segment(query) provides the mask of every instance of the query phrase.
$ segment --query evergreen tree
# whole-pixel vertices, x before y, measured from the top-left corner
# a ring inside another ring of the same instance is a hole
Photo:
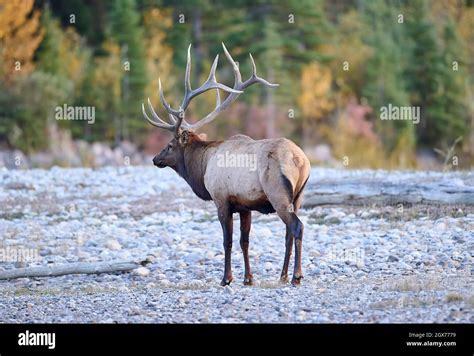
[[[408,39],[411,45],[410,56],[410,60],[406,70],[406,77],[408,81],[412,104],[420,107],[420,122],[417,128],[417,132],[418,142],[422,145],[433,145],[436,141],[440,134],[438,130],[442,114],[441,91],[441,86],[443,71],[443,59],[441,53],[441,44],[438,40],[435,26],[429,17],[429,10],[427,1],[423,0],[416,0],[407,4],[407,15],[406,26]]]
[[[130,136],[134,136],[145,126],[144,121],[140,117],[141,110],[140,107],[145,96],[144,91],[147,84],[147,76],[143,32],[140,23],[140,15],[137,10],[135,0],[118,0],[113,2],[110,18],[111,28],[111,35],[120,46],[122,62],[119,70],[123,70],[121,97],[121,125],[119,133],[116,139],[130,138]]]
[[[449,19],[446,24],[443,33],[444,50],[442,56],[442,68],[440,71],[440,83],[432,104],[429,110],[434,121],[432,125],[433,129],[433,139],[441,146],[450,146],[457,138],[466,134],[467,122],[466,93],[464,89],[464,81],[466,73],[465,66],[461,44],[457,35],[455,26],[453,21]]]
[[[45,6],[41,19],[41,22],[44,29],[44,37],[40,45],[38,53],[38,69],[45,72],[55,75],[66,75],[66,72],[64,64],[61,60],[60,50],[63,33],[59,21],[53,17],[49,6]]]
[[[227,6],[222,5],[222,9],[218,10],[222,15],[209,23],[211,27],[207,29],[207,41],[213,44],[213,52],[219,52],[219,43],[224,37],[227,48],[234,49],[232,53],[235,60],[239,61],[241,72],[247,74],[251,72],[250,64],[247,52],[251,52],[256,62],[259,75],[269,80],[281,84],[277,89],[260,86],[251,87],[247,90],[248,94],[242,97],[242,101],[265,104],[268,110],[267,119],[268,124],[267,133],[269,137],[275,135],[276,117],[278,111],[287,113],[290,108],[294,110],[297,108],[297,100],[300,91],[299,78],[304,65],[314,61],[321,61],[326,59],[318,51],[318,47],[324,43],[330,31],[330,26],[325,16],[322,1],[299,0],[257,2],[246,0],[238,0]],[[299,131],[303,130],[301,115],[296,115],[299,126]],[[228,82],[232,80],[232,71],[230,69],[227,73]]]
[[[362,91],[363,95],[374,110],[374,117],[377,130],[390,151],[394,149],[402,136],[407,136],[412,148],[414,145],[414,130],[412,122],[399,120],[389,121],[379,121],[380,108],[390,104],[394,106],[409,106],[409,96],[407,90],[407,84],[403,75],[406,64],[405,57],[406,48],[403,47],[404,26],[398,22],[397,12],[386,0],[382,1],[361,1],[366,23],[372,26],[371,32],[367,34],[366,42],[372,49],[372,55],[366,63],[365,76],[365,85]]]

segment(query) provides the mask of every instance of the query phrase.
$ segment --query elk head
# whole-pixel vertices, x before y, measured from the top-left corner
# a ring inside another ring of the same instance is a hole
[[[191,141],[190,136],[194,139],[199,139],[193,132],[212,121],[233,102],[234,102],[244,89],[256,83],[260,83],[270,87],[278,86],[278,84],[273,84],[257,76],[255,63],[251,54],[249,54],[252,67],[252,74],[250,78],[242,82],[242,77],[237,64],[233,59],[222,42],[223,49],[226,56],[233,67],[234,75],[234,84],[232,88],[217,82],[215,74],[218,62],[219,55],[216,55],[207,79],[201,86],[196,89],[192,89],[190,81],[191,63],[191,45],[189,45],[187,55],[187,62],[185,76],[185,88],[184,97],[178,109],[173,109],[167,102],[164,95],[161,83],[161,79],[159,79],[159,86],[160,100],[167,112],[169,117],[169,122],[162,120],[155,112],[149,98],[148,101],[148,106],[153,118],[150,118],[148,115],[142,102],[142,108],[143,114],[149,123],[157,127],[168,130],[173,132],[174,137],[162,151],[153,158],[153,164],[159,168],[170,167],[176,169],[183,160],[184,150],[187,144]],[[216,106],[214,110],[205,117],[193,124],[189,123],[185,118],[185,113],[188,106],[192,99],[205,92],[213,89],[216,90]],[[229,93],[225,100],[221,103],[219,89]]]
[[[179,136],[175,137],[167,144],[165,148],[160,151],[153,159],[153,164],[159,168],[171,167],[176,170],[178,170],[180,162],[183,160],[184,152],[184,147],[187,145],[189,137],[189,133],[186,131],[179,133]]]

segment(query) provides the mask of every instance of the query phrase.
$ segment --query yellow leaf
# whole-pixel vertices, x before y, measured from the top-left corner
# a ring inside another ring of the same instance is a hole
[[[34,0],[0,0],[0,74],[8,83],[13,78],[15,74],[28,74],[34,69],[33,56],[43,37],[43,31],[40,25],[40,11],[33,11]]]

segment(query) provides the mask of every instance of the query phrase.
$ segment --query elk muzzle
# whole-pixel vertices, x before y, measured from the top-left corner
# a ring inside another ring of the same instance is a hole
[[[166,166],[163,160],[160,156],[161,155],[158,155],[153,158],[153,164],[159,168],[163,168],[166,167]]]

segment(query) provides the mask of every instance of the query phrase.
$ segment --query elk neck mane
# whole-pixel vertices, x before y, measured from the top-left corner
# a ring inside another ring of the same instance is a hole
[[[206,188],[204,182],[204,176],[206,172],[207,164],[210,157],[210,149],[216,147],[222,143],[222,141],[205,141],[200,139],[198,135],[189,131],[188,142],[185,146],[183,156],[183,163],[175,169],[179,175],[184,178],[198,197],[204,200],[213,200]]]

